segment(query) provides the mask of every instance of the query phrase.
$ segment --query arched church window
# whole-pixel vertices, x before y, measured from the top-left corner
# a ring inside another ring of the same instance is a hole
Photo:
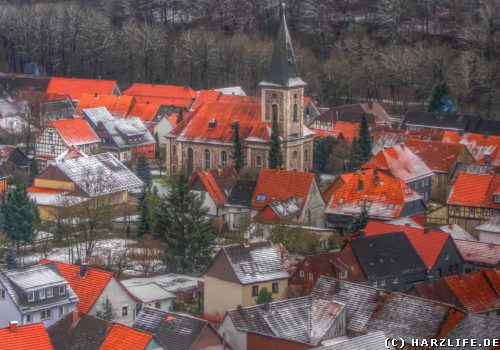
[[[221,154],[221,165],[223,166],[227,166],[227,153],[226,151],[222,151]]]
[[[210,163],[210,152],[207,148],[204,152],[204,166],[205,170],[211,169],[210,168],[211,164]]]
[[[293,106],[293,121],[296,122],[298,121],[298,105],[295,103]]]
[[[256,166],[258,167],[262,167],[262,158],[261,156],[257,156],[256,159]]]
[[[292,157],[293,159],[297,159],[298,155],[298,152],[297,151],[293,151]]]
[[[277,104],[273,104],[272,107],[272,117],[273,119],[271,120],[278,120],[278,108]]]
[[[190,175],[192,173],[194,165],[194,154],[192,148],[188,148],[187,153],[187,173]]]

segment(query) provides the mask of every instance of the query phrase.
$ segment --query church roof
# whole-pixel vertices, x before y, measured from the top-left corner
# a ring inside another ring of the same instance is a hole
[[[299,76],[292,44],[291,38],[287,27],[284,8],[284,4],[282,4],[281,22],[270,65],[269,65],[267,74],[264,80],[258,86],[269,86],[286,87],[288,88],[305,86],[306,84]]]

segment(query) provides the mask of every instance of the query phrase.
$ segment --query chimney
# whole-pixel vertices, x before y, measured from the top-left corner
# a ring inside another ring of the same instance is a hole
[[[10,321],[10,329],[11,333],[16,333],[17,329],[17,327],[18,321]]]
[[[88,271],[88,263],[82,263],[80,266],[80,277],[83,278],[86,274]]]
[[[425,235],[426,234],[429,233],[430,229],[428,226],[425,226],[423,231]]]
[[[79,312],[76,308],[72,313],[72,325],[74,325],[78,322],[79,318]]]

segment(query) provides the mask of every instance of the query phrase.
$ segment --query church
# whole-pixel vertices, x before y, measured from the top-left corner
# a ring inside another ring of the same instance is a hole
[[[237,127],[245,158],[244,169],[258,169],[267,167],[271,136],[272,120],[277,118],[281,142],[284,170],[311,171],[313,162],[313,132],[304,125],[304,89],[306,84],[299,76],[291,39],[287,26],[284,11],[282,11],[280,26],[271,61],[265,78],[259,85],[261,96],[256,98],[248,97],[206,102],[174,128],[166,137],[166,164],[167,176],[175,175],[185,167],[188,173],[234,164],[231,157],[234,147],[235,131]]]

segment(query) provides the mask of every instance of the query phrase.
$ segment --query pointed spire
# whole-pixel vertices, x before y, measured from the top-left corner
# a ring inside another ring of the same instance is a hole
[[[306,84],[299,76],[292,44],[291,38],[287,27],[285,13],[285,4],[281,3],[281,21],[271,60],[266,77],[259,85],[261,87],[265,86],[294,87],[306,86]]]

